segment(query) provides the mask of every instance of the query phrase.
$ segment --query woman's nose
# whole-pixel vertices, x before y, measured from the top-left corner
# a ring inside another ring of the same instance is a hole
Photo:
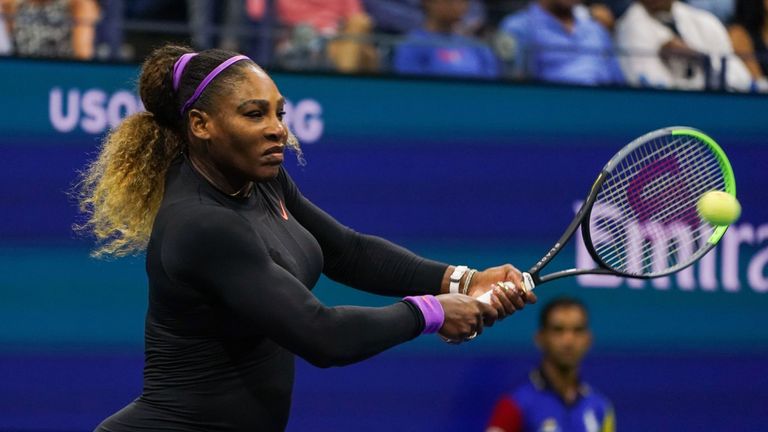
[[[276,118],[267,128],[265,131],[265,137],[271,141],[280,142],[284,141],[287,134],[286,126],[282,121]]]

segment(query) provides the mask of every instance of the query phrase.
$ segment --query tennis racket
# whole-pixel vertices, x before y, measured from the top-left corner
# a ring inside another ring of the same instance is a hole
[[[645,279],[665,276],[686,268],[702,257],[716,245],[727,230],[728,226],[714,226],[702,219],[697,210],[697,202],[704,193],[715,190],[724,191],[734,196],[736,192],[734,173],[724,151],[714,140],[700,131],[689,127],[668,127],[645,134],[625,146],[604,166],[575,217],[558,241],[538,262],[522,275],[526,290],[533,290],[537,285],[565,277],[586,274],[602,274]],[[597,266],[593,268],[573,268],[542,275],[542,271],[558,254],[579,228],[586,248]],[[480,301],[490,302],[492,290],[478,297]]]

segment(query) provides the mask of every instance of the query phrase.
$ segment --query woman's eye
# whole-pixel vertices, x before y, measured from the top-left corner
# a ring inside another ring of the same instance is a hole
[[[258,118],[263,117],[263,113],[260,111],[253,111],[246,113],[246,116],[251,117]]]
[[[277,117],[281,120],[283,119],[286,113],[284,112],[286,111],[281,111],[277,112]]]

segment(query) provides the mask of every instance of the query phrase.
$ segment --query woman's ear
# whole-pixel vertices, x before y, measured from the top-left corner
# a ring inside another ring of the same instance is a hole
[[[188,114],[189,127],[192,135],[201,140],[211,140],[211,128],[212,126],[211,117],[206,113],[197,109],[191,109]]]

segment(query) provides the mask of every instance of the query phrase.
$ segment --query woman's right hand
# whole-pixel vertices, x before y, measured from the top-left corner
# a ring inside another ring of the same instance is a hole
[[[498,317],[498,313],[496,309],[490,305],[479,301],[472,297],[460,294],[445,294],[436,296],[443,308],[445,317],[443,325],[439,331],[439,333],[447,342],[458,343],[473,339],[477,335],[482,333],[484,324],[491,327]]]

